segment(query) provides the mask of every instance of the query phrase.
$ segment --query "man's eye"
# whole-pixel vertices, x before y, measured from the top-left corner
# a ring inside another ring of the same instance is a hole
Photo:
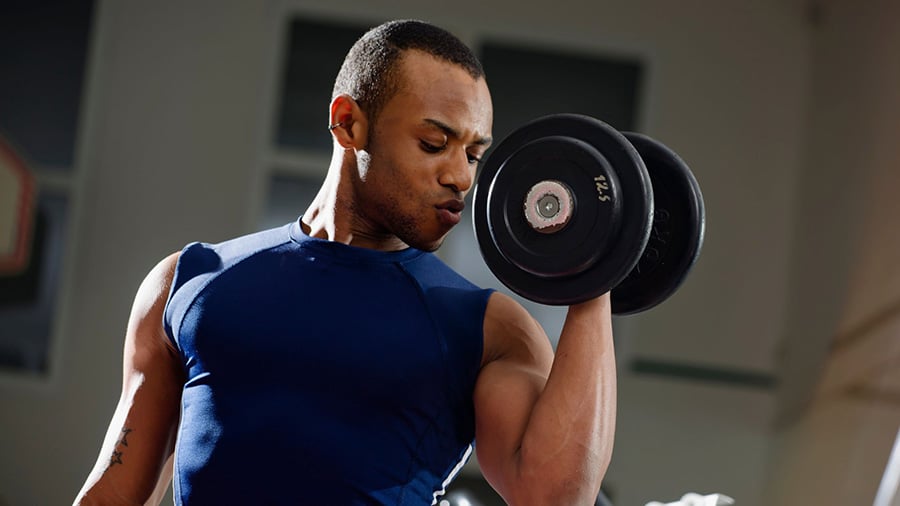
[[[482,161],[481,157],[480,157],[473,155],[467,155],[468,161],[471,164],[476,165]]]
[[[438,153],[443,150],[444,146],[440,146],[432,144],[422,140],[420,144],[423,150],[429,153]]]

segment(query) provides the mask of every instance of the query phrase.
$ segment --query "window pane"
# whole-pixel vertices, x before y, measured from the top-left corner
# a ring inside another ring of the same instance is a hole
[[[93,7],[93,2],[88,0],[73,0],[65,2],[38,2],[17,0],[4,3],[0,19],[0,129],[17,147],[29,161],[41,167],[72,170],[77,122],[84,78],[86,57]]]
[[[42,374],[48,371],[49,352],[60,276],[61,260],[64,254],[69,208],[68,198],[64,195],[44,191],[38,198],[34,234],[28,268],[23,272],[10,276],[0,276],[0,369],[25,373]]]
[[[322,179],[310,176],[282,175],[276,173],[270,178],[266,201],[266,205],[262,219],[261,228],[266,229],[280,226],[297,219],[309,206],[322,183]]]
[[[616,60],[588,54],[541,49],[490,42],[481,47],[481,57],[491,91],[494,107],[494,138],[500,140],[517,127],[540,116],[557,113],[577,113],[589,115],[608,123],[619,130],[633,130],[641,75],[641,66],[637,61]]]
[[[331,137],[327,131],[328,112],[334,80],[349,49],[369,27],[354,26],[296,18],[290,25],[276,137],[276,143],[283,147],[314,149],[331,152]]]

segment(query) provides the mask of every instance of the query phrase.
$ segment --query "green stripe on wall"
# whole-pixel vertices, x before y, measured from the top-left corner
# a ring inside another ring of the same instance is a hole
[[[636,374],[661,376],[711,383],[725,384],[740,387],[768,390],[775,389],[778,380],[771,374],[753,371],[712,367],[641,358],[637,358],[630,363],[630,370]]]

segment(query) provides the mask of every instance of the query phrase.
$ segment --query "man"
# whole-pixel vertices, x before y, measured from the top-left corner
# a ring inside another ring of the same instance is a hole
[[[469,49],[449,33],[420,21],[389,22],[368,32],[352,47],[336,80],[329,116],[334,146],[329,172],[317,196],[298,222],[216,245],[194,243],[155,266],[138,290],[126,336],[123,391],[96,465],[77,500],[82,504],[138,504],[159,501],[174,473],[176,502],[186,504],[434,504],[470,452],[474,437],[482,473],[509,504],[592,505],[611,456],[615,417],[615,371],[609,295],[570,307],[555,355],[544,332],[519,304],[503,294],[475,288],[431,254],[461,217],[464,196],[472,188],[477,164],[491,143],[492,105],[482,68]]]

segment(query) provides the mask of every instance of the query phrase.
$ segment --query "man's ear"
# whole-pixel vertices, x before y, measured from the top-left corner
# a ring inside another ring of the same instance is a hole
[[[364,149],[367,144],[368,122],[364,113],[355,100],[347,94],[341,94],[332,100],[330,108],[330,122],[329,127],[336,142],[346,149]]]

